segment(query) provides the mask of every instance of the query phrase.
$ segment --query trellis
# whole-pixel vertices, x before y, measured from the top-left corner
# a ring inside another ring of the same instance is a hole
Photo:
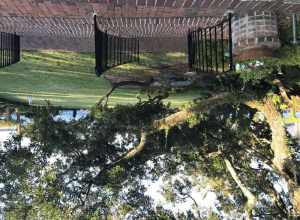
[[[218,24],[214,26],[203,28],[199,28],[195,30],[190,30],[188,34],[188,50],[189,68],[194,71],[199,72],[209,72],[222,73],[234,70],[232,44],[232,27],[231,23],[233,14],[229,13],[228,17]]]
[[[139,41],[137,37],[124,37],[113,35],[111,35],[106,32],[101,31],[98,26],[97,17],[95,14],[94,18],[95,38],[95,44],[96,66],[96,74],[99,76],[105,71],[115,66],[135,61],[139,61]]]
[[[20,61],[20,37],[17,35],[8,33],[0,32],[0,67],[4,67],[9,65],[14,64]]]

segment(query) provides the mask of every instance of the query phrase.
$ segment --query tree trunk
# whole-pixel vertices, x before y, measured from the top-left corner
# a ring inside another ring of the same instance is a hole
[[[296,179],[295,166],[294,162],[292,160],[291,152],[288,145],[287,141],[287,137],[286,130],[284,127],[284,122],[280,112],[278,112],[270,97],[263,102],[253,101],[247,103],[250,107],[254,108],[263,113],[269,125],[272,132],[272,139],[271,148],[274,154],[274,157],[272,161],[273,167],[277,172],[279,174],[284,177],[288,184],[290,195],[290,199],[293,205],[293,211],[289,214],[295,216],[300,216],[300,189]]]

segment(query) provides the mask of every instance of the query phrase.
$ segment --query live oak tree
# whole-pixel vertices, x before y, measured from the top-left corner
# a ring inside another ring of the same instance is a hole
[[[290,73],[279,75],[275,65],[267,65],[252,72],[234,73],[211,79],[213,87],[208,88],[208,97],[200,99],[182,109],[172,109],[162,102],[166,97],[165,93],[155,95],[144,101],[140,100],[136,105],[107,108],[105,99],[101,100],[93,109],[91,115],[78,121],[67,122],[53,119],[58,111],[50,105],[32,109],[33,123],[23,129],[21,133],[5,143],[0,155],[1,201],[5,204],[4,215],[17,219],[45,218],[51,215],[53,219],[67,218],[92,219],[191,219],[222,218],[221,213],[233,213],[237,216],[245,215],[249,219],[256,217],[263,219],[278,219],[299,216],[300,212],[299,166],[299,148],[287,135],[281,114],[282,108],[294,107],[300,103],[298,85],[288,80]],[[168,201],[175,202],[189,199],[194,204],[187,213],[175,213],[155,204],[154,200],[146,194],[144,180],[154,181],[164,177],[163,194]],[[201,188],[197,178],[202,176],[216,194],[221,205],[218,213],[203,213],[191,192],[193,187]],[[287,183],[289,194],[276,190],[276,182],[282,179]],[[25,136],[31,140],[29,146],[22,145],[22,140]],[[170,181],[180,174],[184,175],[184,180]],[[106,99],[113,92],[114,88],[107,94]]]

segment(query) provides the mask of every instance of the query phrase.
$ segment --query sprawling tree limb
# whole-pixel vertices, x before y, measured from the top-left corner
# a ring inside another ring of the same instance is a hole
[[[153,125],[153,129],[158,130],[165,130],[186,122],[189,118],[193,116],[195,113],[206,112],[215,107],[222,104],[229,103],[233,101],[232,98],[233,94],[228,92],[224,93],[221,93],[202,101],[191,108],[182,110],[162,119],[154,121]]]
[[[271,148],[274,153],[274,157],[272,161],[274,169],[281,175],[285,178],[288,183],[290,194],[290,198],[293,205],[293,215],[300,216],[300,189],[299,184],[297,184],[295,169],[290,149],[287,142],[287,136],[285,128],[283,119],[280,113],[270,98],[266,98],[263,102],[255,101],[249,101],[245,103],[251,107],[256,109],[264,114],[272,132],[272,139]]]
[[[295,176],[294,169],[289,166],[292,162],[291,152],[287,143],[287,138],[282,117],[279,111],[278,112],[270,97],[263,101],[251,100],[247,95],[236,94],[225,92],[216,95],[195,105],[190,108],[182,110],[162,119],[154,121],[152,125],[149,129],[149,134],[161,130],[166,130],[186,122],[191,117],[202,112],[206,112],[215,107],[227,103],[233,103],[235,102],[244,103],[250,107],[256,109],[264,114],[270,126],[272,133],[272,140],[271,147],[274,153],[274,157],[272,161],[274,169],[281,175],[283,175],[288,182],[291,195],[291,199],[294,207],[294,215],[300,215],[300,189],[295,180]],[[143,134],[146,136],[142,135],[140,144],[117,161],[112,163],[103,169],[106,171],[119,164],[129,160],[142,152],[145,142],[147,134]],[[286,101],[290,103],[290,99],[279,81],[274,83],[279,87],[281,95]],[[245,195],[249,197],[250,204],[253,204],[254,199],[253,196],[243,189]],[[108,98],[115,88],[114,88],[105,96]],[[100,176],[102,171],[97,175]],[[240,184],[241,189],[244,188]]]
[[[148,86],[148,83],[136,81],[123,81],[121,82],[112,84],[112,86],[110,90],[100,99],[96,105],[97,107],[105,106],[106,108],[108,100],[111,94],[118,88],[125,86],[137,86],[144,87]]]
[[[292,104],[291,100],[287,93],[285,88],[284,87],[284,86],[280,80],[277,79],[272,82],[276,85],[277,85],[278,88],[281,96],[286,103],[291,104]]]
[[[133,158],[140,154],[143,150],[145,146],[147,138],[148,133],[145,131],[143,131],[142,130],[139,144],[130,150],[124,155],[120,157],[120,158],[104,167],[102,169],[98,174],[92,181],[92,182],[96,184],[100,181],[100,182],[105,179],[105,177],[108,171],[117,166],[125,163],[130,161]]]
[[[256,205],[257,199],[255,195],[244,185],[238,176],[235,170],[228,159],[225,159],[225,164],[228,171],[233,179],[240,189],[247,200],[246,204],[246,208],[247,218],[248,220],[252,219],[252,212]]]
[[[232,102],[232,98],[233,94],[229,93],[222,93],[201,102],[189,109],[180,111],[169,116],[163,119],[157,120],[153,122],[152,126],[148,127],[146,131],[141,131],[141,137],[140,142],[137,146],[130,150],[124,155],[115,161],[102,168],[102,169],[93,181],[96,185],[97,182],[98,184],[100,179],[103,180],[105,175],[109,170],[118,165],[121,165],[127,162],[142,152],[146,143],[147,135],[156,132],[160,130],[168,129],[185,122],[194,114],[196,113],[209,111],[211,109],[219,105],[226,103]]]

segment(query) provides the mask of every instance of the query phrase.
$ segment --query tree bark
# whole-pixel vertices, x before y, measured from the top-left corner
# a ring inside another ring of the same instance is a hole
[[[206,112],[215,107],[222,104],[229,103],[233,101],[232,98],[233,94],[227,92],[225,93],[221,93],[212,97],[202,101],[196,105],[190,108],[182,110],[162,119],[154,121],[153,125],[153,129],[158,130],[166,130],[173,127],[186,122],[187,120],[195,114],[202,112]]]
[[[253,101],[247,102],[247,105],[258,110],[258,111],[263,113],[270,127],[272,134],[272,139],[271,148],[274,154],[273,161],[272,159],[273,167],[277,173],[284,177],[288,184],[289,188],[290,195],[290,199],[293,205],[293,211],[289,215],[300,216],[300,189],[296,179],[295,166],[292,160],[291,152],[287,142],[287,136],[286,131],[284,127],[284,122],[280,112],[276,108],[270,97],[263,101],[265,102]]]

